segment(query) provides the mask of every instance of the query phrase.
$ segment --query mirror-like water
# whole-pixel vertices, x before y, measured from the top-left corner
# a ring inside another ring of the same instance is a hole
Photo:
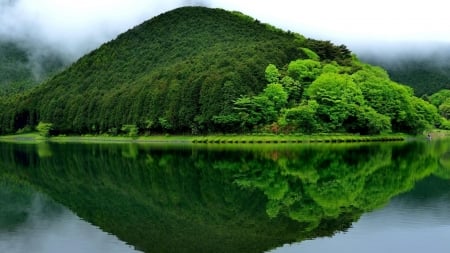
[[[0,252],[88,252],[343,252],[423,252],[425,248],[434,252],[448,252],[450,245],[446,239],[450,233],[450,141],[443,141],[353,145],[305,145],[182,147],[127,144],[61,144],[43,143],[35,145],[15,144],[0,144]]]

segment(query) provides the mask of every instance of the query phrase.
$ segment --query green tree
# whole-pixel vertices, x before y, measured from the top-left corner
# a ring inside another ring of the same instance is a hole
[[[438,107],[442,104],[447,100],[450,99],[450,90],[446,89],[444,89],[435,93],[428,97],[429,102],[437,107]]]
[[[275,65],[273,64],[269,64],[266,68],[265,72],[265,76],[266,80],[270,83],[278,83],[281,75],[280,75],[279,71]]]
[[[44,137],[49,137],[50,135],[51,130],[53,130],[53,124],[51,123],[39,122],[40,123],[36,126],[36,130],[40,133],[39,134]]]
[[[281,84],[275,83],[271,83],[267,85],[267,86],[264,90],[262,94],[262,95],[266,97],[271,101],[273,102],[274,108],[277,111],[279,111],[286,106],[288,97],[288,93],[285,90]]]
[[[436,109],[430,104],[421,99],[414,97],[412,88],[394,82],[390,80],[388,74],[381,68],[367,65],[363,65],[362,69],[352,74],[352,78],[360,87],[367,105],[373,108],[377,112],[390,118],[393,131],[397,132],[416,133],[420,133],[424,130],[440,123],[440,119]]]
[[[261,95],[250,97],[244,96],[235,101],[235,109],[241,121],[241,125],[244,130],[251,130],[255,127],[270,123],[276,121],[277,117],[277,111],[276,113],[274,102],[270,100],[267,96]]]
[[[354,124],[357,119],[358,107],[364,104],[364,98],[361,91],[349,75],[342,75],[334,73],[324,73],[315,80],[306,91],[308,96],[319,104],[317,111],[317,115],[329,131],[345,131],[345,124]]]
[[[316,115],[317,109],[319,105],[315,100],[309,100],[307,105],[302,105],[292,108],[287,109],[284,113],[283,117],[288,126],[294,126],[295,130],[303,133],[312,133],[320,131],[320,125]]]
[[[291,62],[288,66],[288,75],[296,80],[300,81],[301,82],[309,83],[315,80],[320,74],[322,69],[321,67],[321,63],[318,61],[307,59],[306,60],[300,59],[301,60],[296,60]]]
[[[133,137],[137,137],[138,135],[138,127],[134,124],[127,124],[122,126],[121,131],[125,133],[127,135],[125,136]]]
[[[450,119],[450,98],[449,98],[446,100],[441,104],[440,103],[438,110],[439,108],[439,113],[444,117],[447,119]]]
[[[302,92],[302,84],[298,81],[289,76],[286,76],[282,78],[281,83],[286,90],[288,94],[288,100],[291,105],[295,105],[301,102]]]

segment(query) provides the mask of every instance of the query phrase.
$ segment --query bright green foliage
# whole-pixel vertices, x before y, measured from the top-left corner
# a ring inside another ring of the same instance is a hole
[[[438,107],[442,104],[447,100],[450,99],[450,90],[446,89],[444,89],[435,93],[428,97],[429,102],[437,107]]]
[[[398,132],[419,133],[428,128],[438,125],[440,121],[435,108],[421,99],[414,97],[412,89],[406,86],[391,81],[385,71],[378,67],[374,67],[364,64],[363,68],[352,75],[353,79],[358,83],[362,91],[367,104],[378,112],[391,118],[392,130]]]
[[[389,116],[383,115],[379,113],[371,107],[367,106],[361,106],[363,107],[358,107],[357,118],[356,122],[353,122],[353,125],[347,125],[347,131],[351,132],[355,132],[363,134],[376,134],[390,132],[391,130],[391,120]]]
[[[286,123],[290,125],[295,127],[297,131],[304,133],[312,133],[321,131],[319,122],[317,116],[317,110],[318,106],[319,106],[315,100],[310,100],[307,105],[302,105],[292,108],[286,110],[284,114],[284,119]]]
[[[308,58],[316,61],[320,61],[320,57],[313,51],[307,48],[302,48],[302,51],[306,54]]]
[[[39,122],[39,123],[36,127],[36,129],[39,133],[41,136],[46,137],[50,136],[50,133],[53,128],[53,124],[51,123]]]
[[[440,105],[439,106],[439,113],[444,117],[447,119],[450,119],[450,98],[446,100]]]
[[[282,83],[284,83],[289,95],[289,99],[292,104],[296,104],[300,103],[303,97],[304,89],[321,74],[322,69],[321,63],[317,61],[309,59],[303,60],[299,59],[289,63],[287,70],[287,76],[283,78]]]
[[[266,68],[265,72],[265,76],[266,80],[270,83],[278,83],[279,81],[280,75],[279,71],[275,65],[273,64],[269,64]]]
[[[364,99],[361,91],[357,85],[353,81],[351,77],[347,75],[342,75],[331,73],[325,73],[316,79],[307,90],[306,92],[308,96],[319,104],[317,111],[318,116],[329,131],[345,131],[347,126],[346,125],[354,124],[357,119],[358,107],[364,104]]]
[[[428,97],[428,101],[439,109],[439,114],[449,120],[450,116],[450,90],[446,89],[442,90],[441,90],[434,94]]]
[[[321,67],[322,69],[320,62],[313,60],[307,59],[305,60],[296,60],[290,63],[288,67],[288,75],[294,79],[304,83],[309,83],[316,79],[320,74],[321,72]]]
[[[127,124],[129,125],[123,125],[121,129],[121,131],[125,133],[126,136],[133,137],[137,137],[138,135],[138,128],[137,126],[132,124]]]
[[[277,112],[279,111],[286,106],[288,97],[288,93],[285,90],[281,84],[275,83],[271,83],[267,85],[262,94],[264,96],[268,98],[273,104],[274,108]]]
[[[289,103],[294,105],[298,104],[301,100],[303,91],[303,85],[298,80],[294,80],[291,76],[286,76],[282,78],[281,83],[287,92],[288,94],[288,99]]]

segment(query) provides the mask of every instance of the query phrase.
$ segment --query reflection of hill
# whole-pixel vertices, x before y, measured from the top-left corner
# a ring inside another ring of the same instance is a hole
[[[32,197],[32,191],[29,191],[28,188],[19,183],[15,183],[14,181],[9,178],[5,177],[6,178],[0,178],[0,231],[4,230],[8,230],[17,226],[24,222],[27,218],[29,214],[25,211],[31,203]]]
[[[331,148],[303,146],[294,149],[255,151],[225,151],[219,152],[197,149],[161,149],[122,145],[50,145],[48,149],[52,155],[40,157],[35,146],[19,146],[1,144],[0,167],[40,188],[53,198],[71,209],[81,217],[142,250],[152,252],[262,252],[280,245],[313,237],[331,235],[337,231],[344,230],[364,212],[385,204],[392,196],[411,189],[415,181],[428,175],[436,168],[436,162],[421,144],[411,144],[403,146],[369,146],[345,148],[336,145]]]
[[[32,186],[24,182],[17,180],[17,178],[9,176],[0,176],[0,235],[2,231],[12,231],[26,222],[30,222],[34,215],[38,212],[55,215],[60,213],[63,209],[60,205],[46,198],[40,194],[36,194],[36,193]]]
[[[446,198],[450,201],[450,185],[448,180],[443,179],[436,176],[431,176],[427,178],[418,182],[413,190],[401,196],[403,201],[408,201],[412,204],[419,206],[423,205],[426,202],[434,202],[438,199]],[[449,215],[450,218],[450,212]]]

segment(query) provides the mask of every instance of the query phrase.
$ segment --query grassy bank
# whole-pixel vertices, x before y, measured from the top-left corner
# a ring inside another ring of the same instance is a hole
[[[15,142],[36,143],[46,141],[50,142],[69,143],[101,143],[105,142],[110,143],[128,143],[133,142],[172,143],[192,143],[193,136],[146,136],[138,137],[116,136],[94,136],[90,135],[78,136],[65,136],[43,137],[36,133],[31,133],[27,134],[13,135],[4,136],[0,136],[0,141],[7,142]]]
[[[45,138],[36,133],[14,135],[4,136],[0,136],[0,141],[7,142],[33,143],[47,141],[53,142],[84,143],[100,143],[104,142],[113,143],[127,143],[131,142],[142,143],[176,143],[187,144],[191,143],[198,144],[219,144],[223,143],[232,144],[248,144],[271,143],[275,144],[280,143],[339,143],[364,142],[405,141],[408,137],[405,135],[389,135],[369,136],[328,134],[330,135],[219,135],[197,136],[186,136],[176,135],[172,136],[168,135],[131,137],[121,136],[61,136]]]
[[[338,143],[361,142],[372,142],[395,141],[404,141],[408,137],[405,135],[389,135],[371,136],[349,135],[285,135],[287,136],[279,135],[246,135],[224,136],[216,136],[194,137],[192,141],[194,143],[228,143],[243,144],[247,143],[251,144],[256,143],[304,143]]]

